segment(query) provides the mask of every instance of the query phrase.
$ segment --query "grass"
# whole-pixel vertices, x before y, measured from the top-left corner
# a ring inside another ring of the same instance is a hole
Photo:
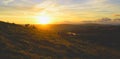
[[[106,25],[93,25],[88,24],[80,25],[49,25],[50,27],[45,30],[40,27],[40,25],[20,25],[11,23],[1,22],[0,23],[0,58],[3,59],[120,59],[120,47],[119,49],[120,43],[120,36],[119,38],[120,32],[120,26]],[[77,35],[66,34],[69,32],[76,33]]]

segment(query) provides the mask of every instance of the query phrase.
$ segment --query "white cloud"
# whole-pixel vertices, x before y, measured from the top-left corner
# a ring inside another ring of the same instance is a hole
[[[5,5],[9,5],[7,4],[10,3],[14,1],[15,0],[2,0],[2,1]]]
[[[31,4],[34,4],[33,0],[20,0],[23,2]]]

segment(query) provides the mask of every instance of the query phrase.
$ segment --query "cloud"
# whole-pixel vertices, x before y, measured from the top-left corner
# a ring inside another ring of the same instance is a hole
[[[3,2],[5,5],[9,5],[7,4],[10,3],[14,1],[15,0],[3,0]]]
[[[21,0],[21,2],[25,3],[34,4],[35,1],[31,0]]]
[[[88,21],[81,21],[84,23],[96,23],[96,21],[92,21],[86,20]]]
[[[120,17],[120,14],[115,14],[112,16],[119,17]]]
[[[109,18],[105,17],[107,18],[102,18],[97,21],[99,22],[111,22],[112,20],[113,19]]]
[[[105,24],[120,24],[120,18],[115,18],[113,19],[105,17],[106,18],[102,18],[95,21],[91,20],[92,21],[87,20],[89,21],[82,21],[85,23],[92,23]]]
[[[109,18],[105,17],[107,18],[102,18],[96,21],[96,23],[107,24],[120,24],[120,18],[115,18],[113,19]]]
[[[64,21],[64,23],[73,23],[70,21]]]
[[[114,21],[113,20],[113,19],[105,17],[106,18],[101,18],[94,21],[92,20],[83,21],[83,22],[88,23],[106,23]]]
[[[119,22],[118,21],[120,22],[120,18],[117,18],[113,20],[115,21]]]

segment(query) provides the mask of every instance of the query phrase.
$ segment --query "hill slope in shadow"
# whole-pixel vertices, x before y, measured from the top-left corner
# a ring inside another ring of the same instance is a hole
[[[100,25],[96,26],[92,25],[91,26],[85,25],[51,25],[52,30],[44,30],[37,28],[33,26],[27,26],[14,24],[2,22],[0,22],[0,58],[3,59],[120,59],[120,48],[119,50],[120,43],[118,42],[120,42],[119,38],[120,40],[119,34],[120,36],[120,26],[112,26]]]

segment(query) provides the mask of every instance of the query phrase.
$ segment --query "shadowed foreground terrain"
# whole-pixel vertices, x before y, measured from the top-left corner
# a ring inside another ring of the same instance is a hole
[[[34,25],[36,26],[28,25],[18,25],[9,23],[1,22],[0,23],[0,59],[120,59],[120,26],[106,25],[89,24],[79,25],[58,25],[48,25],[50,26],[42,25]]]

